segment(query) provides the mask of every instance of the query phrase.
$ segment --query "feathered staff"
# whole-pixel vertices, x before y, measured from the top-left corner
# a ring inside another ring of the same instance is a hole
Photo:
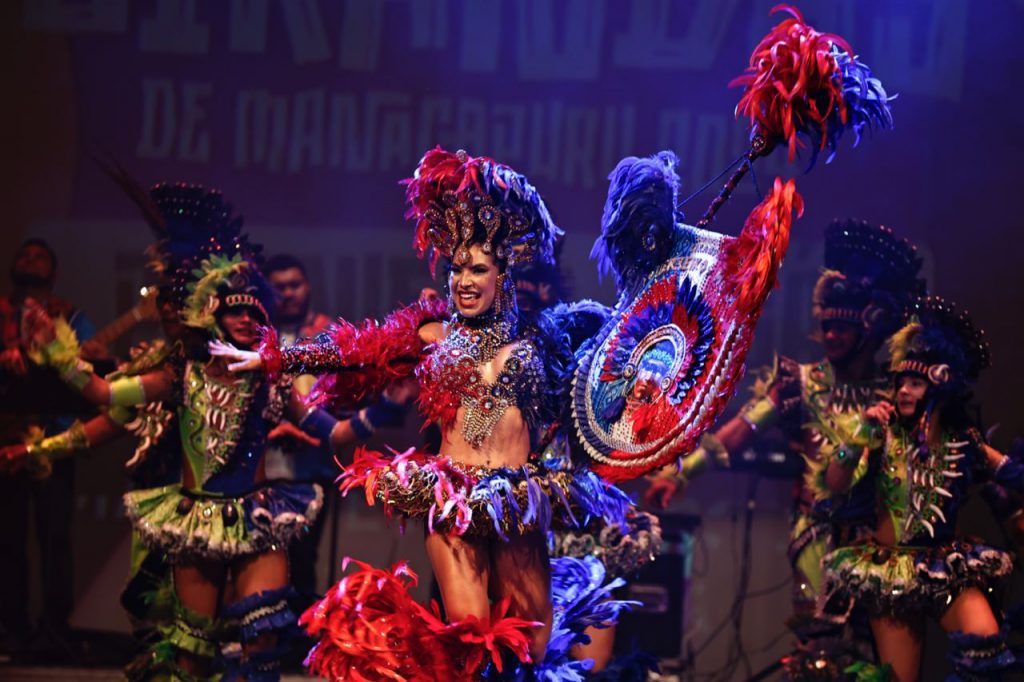
[[[744,91],[736,108],[736,117],[747,117],[751,124],[751,147],[742,166],[733,174],[697,225],[706,227],[746,173],[755,159],[770,154],[779,144],[787,146],[789,159],[794,161],[798,148],[811,146],[810,170],[821,150],[828,150],[827,164],[835,157],[840,139],[846,130],[853,130],[855,147],[866,130],[893,128],[893,120],[888,96],[880,80],[874,77],[869,67],[858,60],[848,42],[838,35],[820,32],[805,22],[802,14],[790,5],[777,5],[770,12],[786,12],[791,16],[773,28],[760,42],[752,53],[746,72],[732,81],[729,86],[744,86]]]

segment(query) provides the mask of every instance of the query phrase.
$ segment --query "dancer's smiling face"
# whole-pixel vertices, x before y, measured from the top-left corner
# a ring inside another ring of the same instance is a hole
[[[468,248],[469,258],[461,261],[452,261],[449,277],[449,288],[459,315],[469,318],[476,317],[489,311],[493,305],[498,285],[499,268],[492,254],[485,253],[479,245],[474,244]]]

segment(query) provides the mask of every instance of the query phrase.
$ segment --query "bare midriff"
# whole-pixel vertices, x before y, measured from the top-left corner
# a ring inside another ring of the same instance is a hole
[[[519,467],[527,462],[530,452],[530,433],[519,409],[509,406],[490,435],[478,449],[467,443],[462,434],[462,426],[465,409],[459,408],[454,428],[444,434],[441,452],[456,462],[473,466],[500,467]]]

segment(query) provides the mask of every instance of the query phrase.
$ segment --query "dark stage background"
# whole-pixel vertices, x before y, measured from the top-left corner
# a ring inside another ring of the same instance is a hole
[[[576,294],[610,300],[586,255],[597,232],[608,173],[620,157],[671,148],[679,155],[685,194],[712,178],[745,149],[746,127],[731,116],[738,94],[726,87],[770,24],[771,0],[548,0],[224,1],[32,0],[2,5],[3,105],[5,225],[0,240],[5,260],[24,236],[46,236],[61,255],[58,293],[81,305],[99,327],[129,306],[147,277],[141,252],[150,237],[131,206],[90,160],[93,153],[115,157],[141,181],[182,180],[220,187],[270,253],[289,251],[308,263],[319,309],[349,317],[383,314],[428,283],[427,269],[413,258],[398,180],[410,174],[422,152],[435,144],[493,156],[530,175],[568,236],[566,263]],[[762,188],[777,174],[796,176],[808,209],[794,229],[790,255],[760,328],[750,363],[766,364],[776,348],[805,361],[817,357],[808,298],[821,261],[823,227],[835,216],[884,222],[920,245],[933,291],[961,302],[989,334],[995,363],[977,388],[984,416],[1001,448],[1024,431],[1018,384],[1024,353],[1020,248],[1021,54],[1017,46],[1024,24],[1024,1],[821,1],[799,3],[813,25],[843,34],[895,93],[896,130],[876,135],[808,175],[775,157],[755,168]],[[713,671],[745,651],[754,670],[788,649],[781,618],[788,613],[787,587],[747,600],[739,651],[731,627],[702,647],[730,607],[738,578],[746,474],[712,475],[675,508],[702,515],[684,635],[698,671]],[[126,565],[127,526],[117,506],[123,448],[104,448],[83,458],[76,495],[76,626],[127,629],[114,597]],[[767,478],[758,486],[751,591],[784,582],[788,482]],[[341,552],[379,563],[410,554],[425,573],[418,532],[401,539],[357,499],[342,504]],[[734,233],[757,198],[748,180],[718,220],[718,229]],[[714,192],[686,206],[695,221]]]

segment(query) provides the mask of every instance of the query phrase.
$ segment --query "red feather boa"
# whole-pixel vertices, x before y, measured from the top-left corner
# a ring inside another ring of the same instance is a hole
[[[776,5],[770,13],[782,11],[792,15],[771,30],[759,43],[752,54],[745,74],[733,80],[729,86],[744,86],[745,90],[736,109],[736,115],[749,118],[751,124],[772,145],[784,142],[788,145],[790,161],[794,159],[798,145],[803,146],[796,134],[820,129],[822,150],[827,142],[825,121],[837,106],[844,124],[848,113],[843,94],[839,68],[831,50],[833,43],[853,56],[853,50],[844,39],[834,34],[819,32],[805,22],[801,12],[788,5]]]
[[[345,577],[302,615],[299,621],[309,635],[319,640],[305,661],[310,674],[331,679],[350,679],[369,682],[402,680],[409,682],[444,680],[471,682],[490,661],[501,672],[503,651],[511,651],[521,662],[529,662],[527,630],[541,624],[507,616],[509,601],[496,604],[488,621],[472,616],[447,625],[440,619],[436,603],[429,609],[414,601],[407,591],[418,583],[417,575],[402,561],[386,571],[355,561],[359,570]],[[342,569],[347,569],[350,560],[346,558]]]
[[[794,211],[799,218],[803,214],[804,204],[793,180],[783,182],[781,178],[776,178],[771,192],[749,213],[740,236],[726,245],[724,256],[726,262],[727,286],[737,298],[739,309],[749,311],[760,307],[776,284],[778,271],[788,248]]]
[[[376,395],[394,381],[410,376],[421,361],[425,348],[418,334],[420,327],[429,322],[447,318],[446,301],[438,299],[420,300],[391,314],[382,322],[367,320],[357,326],[341,319],[331,330],[332,341],[347,369],[320,377],[312,390],[309,399],[312,404],[327,402],[334,406],[351,406],[370,396]]]

